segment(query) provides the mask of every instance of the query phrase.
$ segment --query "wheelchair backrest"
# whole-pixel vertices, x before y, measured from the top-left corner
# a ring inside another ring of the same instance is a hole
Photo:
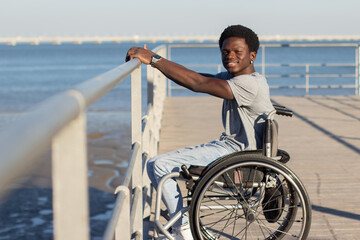
[[[278,148],[278,124],[276,121],[271,119],[267,119],[265,123],[264,133],[263,138],[263,154],[268,157],[273,157],[277,156]]]

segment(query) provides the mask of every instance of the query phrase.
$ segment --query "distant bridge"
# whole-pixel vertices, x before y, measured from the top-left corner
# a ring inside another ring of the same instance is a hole
[[[92,43],[99,44],[107,42],[117,43],[126,42],[132,42],[136,43],[141,42],[149,42],[153,43],[158,42],[166,42],[170,43],[175,42],[217,42],[220,36],[203,35],[205,36],[143,36],[135,35],[133,36],[117,36],[103,37],[99,36],[85,37],[41,37],[43,36],[35,37],[0,37],[0,44],[12,45],[21,44],[26,43],[24,44],[38,45],[42,43],[49,43],[57,45],[64,43],[82,44],[83,43]],[[314,36],[306,35],[298,35],[300,36],[292,35],[287,36],[281,35],[273,35],[269,36],[259,36],[260,41],[335,41],[360,41],[360,35],[312,35]]]

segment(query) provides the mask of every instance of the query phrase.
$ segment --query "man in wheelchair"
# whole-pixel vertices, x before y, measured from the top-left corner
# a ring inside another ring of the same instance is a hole
[[[146,48],[133,47],[128,51],[126,61],[137,57],[142,63],[149,64],[156,68],[173,81],[193,91],[206,93],[223,99],[222,119],[225,132],[216,140],[196,146],[187,147],[154,157],[148,161],[147,166],[148,175],[156,190],[161,179],[166,175],[173,172],[179,172],[182,164],[189,168],[191,165],[208,166],[227,155],[242,151],[262,149],[263,136],[265,120],[270,112],[275,110],[270,100],[269,87],[264,76],[255,71],[254,64],[259,46],[258,36],[249,28],[239,25],[234,25],[226,28],[220,36],[219,43],[223,66],[227,71],[214,75],[197,73],[155,54]],[[163,184],[162,193],[162,198],[171,218],[183,208],[183,199],[178,185],[175,179],[170,178]],[[185,213],[173,226],[173,238],[178,239],[193,239],[188,222],[188,217]],[[280,195],[282,190],[276,189],[275,192],[265,193],[265,200],[274,206],[263,204],[263,209],[270,208],[280,209],[283,203]],[[274,210],[264,214],[268,222],[276,222],[281,210]],[[278,199],[276,201],[268,201],[270,197]],[[252,214],[247,214],[250,220]]]

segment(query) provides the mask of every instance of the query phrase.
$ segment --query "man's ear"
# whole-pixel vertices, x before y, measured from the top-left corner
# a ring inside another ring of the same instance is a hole
[[[251,58],[254,62],[255,61],[257,53],[256,55],[256,52],[252,51],[254,52],[250,52],[250,60]]]

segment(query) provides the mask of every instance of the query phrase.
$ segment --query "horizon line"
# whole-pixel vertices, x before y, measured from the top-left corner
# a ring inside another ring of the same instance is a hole
[[[176,36],[172,35],[168,35],[158,36],[160,35],[150,36],[131,35],[129,36],[44,36],[24,37],[20,36],[12,37],[0,37],[0,44],[15,45],[18,43],[29,43],[33,45],[37,45],[41,43],[46,43],[59,44],[69,42],[76,44],[81,44],[85,42],[101,43],[106,42],[120,43],[123,42],[149,42],[153,43],[158,42],[200,42],[218,42],[219,36],[215,35],[195,35],[191,36],[187,35],[180,35]],[[360,41],[360,35],[259,35],[259,40],[262,41],[330,41]]]

